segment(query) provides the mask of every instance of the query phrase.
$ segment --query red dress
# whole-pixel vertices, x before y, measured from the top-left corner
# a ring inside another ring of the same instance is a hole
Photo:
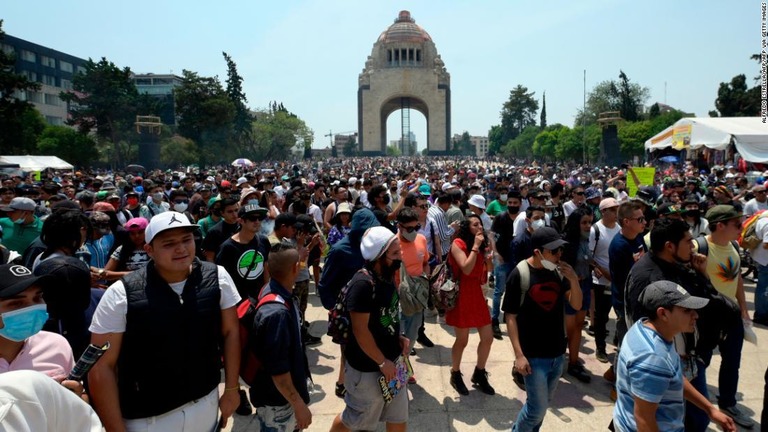
[[[461,328],[478,328],[491,324],[491,318],[486,299],[482,290],[482,284],[486,277],[483,256],[478,256],[472,270],[469,275],[464,274],[459,268],[451,253],[449,253],[448,262],[454,274],[458,279],[460,288],[455,308],[445,313],[445,320],[448,325]],[[456,238],[453,242],[467,255],[468,249],[464,241]]]

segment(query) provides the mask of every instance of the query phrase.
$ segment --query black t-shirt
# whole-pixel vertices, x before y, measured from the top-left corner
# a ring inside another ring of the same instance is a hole
[[[496,236],[495,241],[497,251],[506,263],[513,263],[512,245],[514,230],[514,219],[510,217],[509,212],[506,211],[494,217],[491,230]]]
[[[377,345],[388,360],[395,360],[402,351],[399,341],[400,332],[399,323],[399,297],[393,283],[383,281],[374,276],[375,288],[371,285],[371,278],[362,271],[358,271],[352,279],[346,299],[347,308],[351,312],[370,313],[368,327]],[[378,364],[361,350],[352,332],[345,350],[345,356],[350,365],[358,371],[367,372],[374,372],[379,371]]]
[[[550,220],[550,227],[555,228],[558,232],[562,232],[564,227],[565,221],[565,215],[562,203],[558,203],[552,210]]]
[[[503,299],[502,310],[506,313],[517,315],[518,335],[522,351],[527,358],[552,358],[565,354],[566,338],[564,327],[564,305],[565,293],[570,290],[570,284],[566,278],[561,280],[556,272],[534,268],[529,265],[530,273],[530,284],[521,307],[520,300],[521,292],[519,271],[516,267],[511,271],[507,280],[506,291]]]
[[[626,238],[621,232],[613,237],[609,249],[609,258],[610,256],[609,268],[611,275],[612,305],[622,314],[624,313],[624,290],[629,273],[635,262],[639,260],[646,251],[646,247],[644,241],[643,236],[639,235],[635,238],[631,240]]]
[[[239,224],[228,224],[223,219],[210,228],[203,240],[202,247],[204,251],[208,251],[216,253],[225,240],[229,238],[240,229]]]
[[[396,234],[397,230],[395,226],[388,220],[388,212],[377,208],[372,210],[377,220],[381,226],[385,227],[391,231]]]
[[[295,297],[273,280],[265,289],[262,294],[273,292],[279,295],[288,304],[270,303],[262,305],[258,310],[254,319],[253,329],[251,333],[251,341],[254,351],[262,362],[263,368],[257,375],[250,390],[251,400],[255,406],[282,406],[288,403],[276,387],[271,377],[290,372],[293,385],[305,403],[309,403],[309,397],[306,381],[309,374],[305,353],[301,338],[298,310],[299,306]]]
[[[247,244],[242,244],[230,238],[223,242],[216,256],[215,262],[225,268],[232,278],[240,295],[244,300],[248,296],[256,298],[264,284],[264,269],[269,255],[270,245],[268,238],[262,235],[257,235]]]

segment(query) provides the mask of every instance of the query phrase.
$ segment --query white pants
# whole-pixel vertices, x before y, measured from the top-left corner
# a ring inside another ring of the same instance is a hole
[[[173,410],[158,416],[136,419],[126,419],[125,423],[127,432],[209,432],[213,431],[216,425],[218,414],[218,403],[219,395],[217,387],[207,395],[200,399],[193,401]]]

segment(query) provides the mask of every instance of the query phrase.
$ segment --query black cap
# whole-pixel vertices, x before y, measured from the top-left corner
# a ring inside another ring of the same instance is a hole
[[[12,297],[22,292],[31,286],[36,284],[42,286],[46,285],[52,281],[52,277],[47,275],[39,276],[35,276],[28,268],[21,265],[13,264],[0,265],[0,299]]]
[[[548,227],[542,227],[533,232],[531,238],[531,242],[533,249],[544,250],[554,250],[568,243],[567,241],[563,240],[561,236],[554,228]]]
[[[302,215],[298,215],[297,217],[295,226],[297,230],[301,231],[305,231],[311,234],[317,233],[317,228],[313,217],[309,215],[304,214]]]

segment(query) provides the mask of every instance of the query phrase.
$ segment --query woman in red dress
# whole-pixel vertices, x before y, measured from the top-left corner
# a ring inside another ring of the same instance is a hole
[[[452,365],[450,383],[462,396],[469,393],[463,381],[460,366],[463,352],[467,345],[470,328],[477,328],[480,336],[480,342],[477,349],[477,363],[471,379],[473,386],[490,395],[495,394],[495,390],[488,382],[485,368],[493,340],[490,314],[481,286],[486,276],[484,261],[488,245],[485,239],[481,218],[473,214],[461,223],[456,239],[452,243],[449,256],[449,263],[460,288],[455,308],[445,313],[446,324],[453,326],[456,338],[452,348]]]

